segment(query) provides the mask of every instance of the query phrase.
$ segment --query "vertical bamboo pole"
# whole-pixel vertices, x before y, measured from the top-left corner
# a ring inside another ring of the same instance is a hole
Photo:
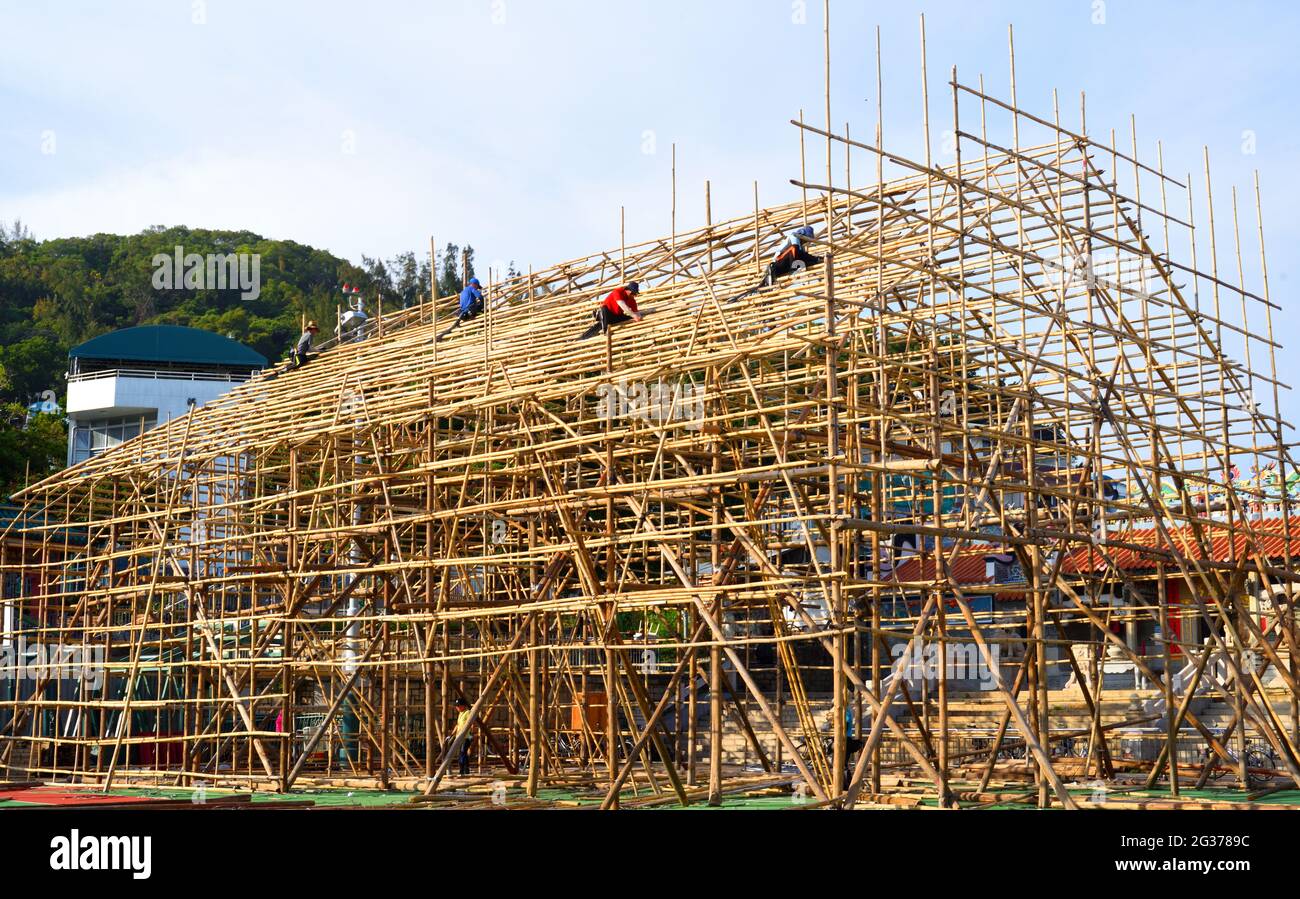
[[[886,457],[887,427],[883,411],[888,408],[885,357],[887,353],[888,336],[885,311],[883,258],[884,254],[883,93],[881,30],[878,24],[875,31],[876,95],[875,159],[877,187],[876,192],[875,299],[878,306],[875,337],[879,362],[876,371],[876,405],[881,411],[876,420],[878,443],[874,448],[876,461],[883,461]],[[879,531],[873,529],[870,535],[874,586],[871,592],[871,642],[872,694],[877,697],[883,696],[883,657],[889,650],[883,634],[882,609],[883,594],[880,583],[883,579],[884,549]],[[884,521],[885,492],[888,482],[882,473],[874,472],[871,478],[871,500],[873,521]],[[881,790],[881,748],[883,741],[878,740],[871,750],[870,779],[872,794],[879,794]],[[887,705],[879,713],[886,716],[892,712]]]
[[[1276,451],[1282,530],[1283,564],[1286,571],[1295,570],[1291,544],[1290,503],[1287,468],[1289,458],[1285,442],[1285,433],[1281,409],[1272,315],[1272,308],[1262,214],[1259,173],[1256,169],[1253,175],[1256,221],[1259,247],[1263,297],[1269,343],[1269,352],[1277,446]],[[1293,687],[1290,693],[1290,716],[1293,743],[1300,745],[1300,661],[1292,651],[1289,655],[1289,667]],[[1289,630],[1291,644],[1295,644],[1296,616],[1295,587],[1289,584],[1285,586],[1291,599],[1285,606],[1286,611],[1278,625]]]
[[[722,649],[715,635],[711,642],[709,656],[709,680],[710,752],[708,805],[721,806],[722,780]],[[714,584],[719,584],[722,559],[721,551],[723,536],[721,528],[723,510],[721,489],[713,486],[711,493],[711,529],[710,552],[711,578]],[[708,381],[711,412],[720,415],[724,410],[717,368],[709,368]],[[720,422],[709,442],[714,477],[723,472]],[[713,615],[720,622],[724,620],[723,594],[719,592],[715,597]]]
[[[831,90],[830,1],[823,0],[824,24],[823,34],[824,76],[826,201],[826,240],[825,267],[827,284],[825,364],[827,415],[828,493],[827,510],[830,520],[829,535],[830,609],[836,632],[832,642],[832,715],[832,781],[828,786],[828,795],[837,799],[844,792],[847,767],[847,739],[846,716],[847,682],[844,671],[847,645],[847,614],[840,575],[842,566],[840,547],[843,532],[840,517],[839,472],[840,441],[838,411],[838,349],[835,318],[834,289],[835,218],[833,176],[833,127]]]
[[[430,235],[430,323],[432,334],[437,336],[437,307],[439,300],[437,260],[436,243],[434,237]],[[432,345],[432,352],[433,362],[437,362],[438,343],[435,338]]]

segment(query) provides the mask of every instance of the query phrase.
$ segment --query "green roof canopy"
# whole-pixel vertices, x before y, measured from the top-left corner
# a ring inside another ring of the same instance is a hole
[[[266,358],[245,345],[218,334],[194,328],[168,325],[148,325],[123,329],[98,336],[75,347],[69,353],[71,358],[236,366],[260,368],[267,365]]]

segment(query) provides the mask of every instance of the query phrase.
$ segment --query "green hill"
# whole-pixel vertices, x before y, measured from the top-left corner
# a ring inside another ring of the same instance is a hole
[[[89,237],[36,240],[19,222],[7,227],[0,223],[0,403],[5,407],[0,432],[0,496],[20,485],[30,465],[33,478],[62,463],[63,451],[54,422],[26,421],[25,407],[50,391],[64,406],[68,349],[94,336],[120,328],[149,323],[185,325],[218,332],[248,345],[273,361],[281,359],[298,334],[302,317],[318,319],[328,333],[345,283],[360,286],[371,310],[379,294],[387,308],[411,305],[428,292],[430,259],[408,252],[384,261],[363,256],[360,265],[295,241],[270,239],[252,232],[155,227],[133,235],[97,234]],[[187,254],[258,254],[261,293],[254,299],[243,299],[239,289],[156,289],[154,256],[173,256],[178,246]],[[441,296],[461,290],[459,267],[461,248],[451,243],[439,255]]]

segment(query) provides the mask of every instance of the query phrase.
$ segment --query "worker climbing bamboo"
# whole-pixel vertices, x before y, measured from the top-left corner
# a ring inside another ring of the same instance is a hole
[[[319,329],[315,321],[309,321],[306,325],[302,334],[290,355],[295,369],[303,367],[314,355],[309,353],[313,340]]]
[[[593,313],[594,324],[579,338],[584,340],[607,331],[613,325],[632,320],[640,322],[644,316],[638,308],[636,299],[640,292],[639,282],[631,281],[624,287],[617,288],[609,293]]]
[[[462,777],[468,775],[469,771],[472,737],[470,730],[473,720],[469,703],[462,699],[458,699],[455,703],[457,714],[456,727],[454,737],[462,740],[458,755],[458,771]]]
[[[760,291],[775,286],[777,280],[787,275],[800,273],[813,266],[821,264],[823,259],[808,252],[804,247],[804,243],[814,238],[815,232],[811,226],[805,225],[789,233],[785,241],[768,267],[763,280],[756,286],[730,300],[732,302],[752,296]]]
[[[480,280],[475,277],[470,279],[461,293],[460,298],[457,317],[454,323],[436,338],[442,340],[463,323],[473,319],[483,313],[485,300]]]

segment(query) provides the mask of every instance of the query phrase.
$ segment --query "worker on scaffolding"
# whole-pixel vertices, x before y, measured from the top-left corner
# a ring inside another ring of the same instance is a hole
[[[458,314],[458,322],[468,321],[480,315],[484,309],[484,297],[480,280],[475,277],[470,280],[461,293]]]
[[[810,226],[805,225],[789,233],[785,242],[768,268],[763,287],[773,287],[777,279],[792,273],[797,273],[823,262],[822,258],[811,254],[804,249],[804,243],[815,237],[815,230]]]
[[[319,331],[316,321],[309,321],[306,325],[303,332],[291,353],[291,358],[295,369],[303,367],[313,356],[310,351],[314,337]]]
[[[644,316],[638,309],[636,298],[640,292],[639,282],[633,281],[624,286],[611,291],[593,313],[594,324],[579,338],[584,340],[599,334],[606,333],[612,325],[632,320],[640,322]]]
[[[822,263],[823,259],[810,253],[804,248],[804,244],[815,237],[815,230],[810,226],[805,225],[787,234],[787,238],[768,267],[763,280],[756,286],[731,299],[730,303],[751,296],[762,290],[773,287],[779,279],[788,275],[800,273],[811,267]]]
[[[460,295],[457,317],[450,327],[437,336],[437,340],[442,340],[462,324],[475,318],[484,312],[485,301],[480,280],[476,276],[468,281]]]

